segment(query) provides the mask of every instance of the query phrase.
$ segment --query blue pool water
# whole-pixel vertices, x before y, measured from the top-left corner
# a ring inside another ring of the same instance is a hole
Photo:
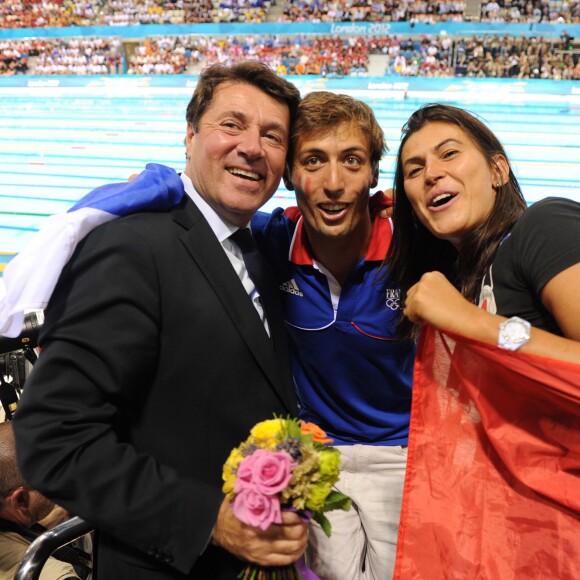
[[[0,89],[0,271],[13,254],[18,252],[49,215],[66,210],[88,191],[100,185],[126,179],[150,161],[166,164],[181,172],[184,167],[185,110],[192,88],[149,88],[129,94],[120,87],[103,92],[92,90],[89,84],[86,88],[44,90]],[[495,102],[494,96],[484,99],[462,94],[456,100],[453,94],[445,95],[445,102],[456,104],[480,115],[497,134],[507,149],[527,200],[531,203],[550,194],[580,200],[580,104],[553,99],[542,104],[540,96],[531,102]],[[381,164],[379,189],[391,187],[395,154],[398,148],[401,127],[410,114],[424,103],[442,99],[428,93],[396,98],[386,92],[384,97],[371,90],[368,95],[355,94],[372,105],[386,134],[389,150]],[[293,204],[293,195],[282,186],[264,209]]]

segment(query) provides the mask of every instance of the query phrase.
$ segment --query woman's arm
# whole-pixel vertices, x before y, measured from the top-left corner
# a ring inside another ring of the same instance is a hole
[[[409,290],[404,308],[404,314],[415,323],[427,322],[439,328],[490,344],[498,344],[499,326],[507,317],[491,314],[467,301],[440,272],[431,272],[422,276],[421,280]],[[552,278],[544,288],[541,295],[542,302],[555,318],[566,337],[561,337],[537,328],[532,328],[530,341],[519,349],[526,353],[557,359],[580,364],[580,264],[575,264]]]

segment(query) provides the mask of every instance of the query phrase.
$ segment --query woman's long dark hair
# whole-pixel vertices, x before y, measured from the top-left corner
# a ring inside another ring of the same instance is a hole
[[[388,267],[389,275],[401,290],[401,301],[403,305],[407,292],[425,272],[440,271],[456,286],[467,299],[472,300],[476,297],[481,280],[491,265],[501,241],[526,208],[526,203],[503,146],[491,130],[475,116],[460,108],[439,104],[428,104],[413,113],[402,129],[403,136],[397,157],[394,183],[395,195],[393,219],[395,224],[393,239],[384,264]],[[508,162],[509,170],[508,181],[496,189],[495,202],[488,219],[468,234],[458,252],[448,241],[437,238],[426,229],[416,217],[405,192],[402,162],[402,151],[409,137],[431,122],[441,122],[456,125],[462,129],[486,158],[490,168],[495,168],[494,156],[501,153]],[[410,321],[402,318],[399,331],[402,336],[412,336],[415,329]]]

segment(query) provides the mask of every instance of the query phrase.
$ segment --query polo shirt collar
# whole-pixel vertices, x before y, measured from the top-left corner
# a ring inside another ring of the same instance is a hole
[[[392,219],[380,217],[377,213],[374,219],[371,238],[365,257],[365,262],[376,261],[383,261],[386,255],[391,242],[393,229]],[[304,224],[303,218],[301,215],[298,219],[294,234],[291,243],[289,253],[289,260],[296,265],[313,265],[313,258],[310,249]]]

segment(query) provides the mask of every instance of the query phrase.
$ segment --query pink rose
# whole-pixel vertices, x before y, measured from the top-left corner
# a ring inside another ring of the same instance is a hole
[[[240,491],[236,496],[233,503],[234,513],[239,520],[249,525],[266,530],[273,523],[282,523],[281,515],[280,502],[277,496],[267,495],[263,495],[253,487],[249,486]]]
[[[247,488],[248,484],[253,484],[257,490],[266,495],[275,495],[287,487],[292,477],[292,470],[296,464],[287,453],[282,451],[276,452],[263,449],[258,449],[251,455],[243,459],[238,467],[236,484],[234,489],[236,493]]]

